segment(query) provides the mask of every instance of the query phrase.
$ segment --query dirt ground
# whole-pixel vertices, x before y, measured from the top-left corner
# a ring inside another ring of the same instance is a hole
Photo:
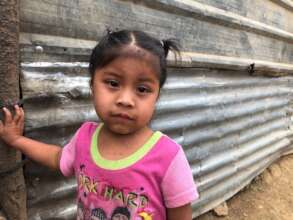
[[[248,186],[229,200],[227,201],[228,211],[228,215],[223,217],[217,217],[213,210],[197,218],[197,220],[293,220],[293,155],[289,155],[280,159],[269,167]]]

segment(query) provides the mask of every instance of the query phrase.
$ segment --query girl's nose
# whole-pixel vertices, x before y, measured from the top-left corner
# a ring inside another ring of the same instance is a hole
[[[120,92],[118,97],[116,101],[116,104],[119,105],[127,107],[133,107],[135,103],[134,100],[134,96],[131,91],[127,90],[125,90]]]

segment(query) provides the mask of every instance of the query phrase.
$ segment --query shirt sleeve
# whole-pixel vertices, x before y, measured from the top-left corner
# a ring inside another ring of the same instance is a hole
[[[63,147],[60,160],[60,165],[59,163],[61,173],[65,176],[70,176],[74,174],[74,168],[75,152],[76,152],[75,148],[76,144],[76,140],[78,135],[79,129],[74,135],[72,139],[70,140],[68,144],[67,144]]]
[[[191,202],[195,200],[199,197],[196,186],[194,182],[191,170],[188,162],[185,156],[183,149],[180,146],[180,149],[170,164],[163,179],[162,184],[162,188],[164,199],[165,204],[167,208],[174,208],[182,206]]]

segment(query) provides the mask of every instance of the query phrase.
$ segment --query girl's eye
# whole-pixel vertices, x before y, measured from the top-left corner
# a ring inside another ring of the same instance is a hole
[[[111,87],[115,88],[119,86],[119,82],[116,80],[106,80],[106,84],[107,84]]]
[[[150,88],[149,88],[145,86],[139,86],[137,89],[138,92],[141,93],[147,93],[151,92]]]

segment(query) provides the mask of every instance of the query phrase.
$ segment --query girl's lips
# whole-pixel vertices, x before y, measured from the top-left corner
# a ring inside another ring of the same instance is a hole
[[[129,120],[133,120],[133,118],[127,114],[123,113],[116,113],[118,114],[113,114],[113,117],[125,119]]]

